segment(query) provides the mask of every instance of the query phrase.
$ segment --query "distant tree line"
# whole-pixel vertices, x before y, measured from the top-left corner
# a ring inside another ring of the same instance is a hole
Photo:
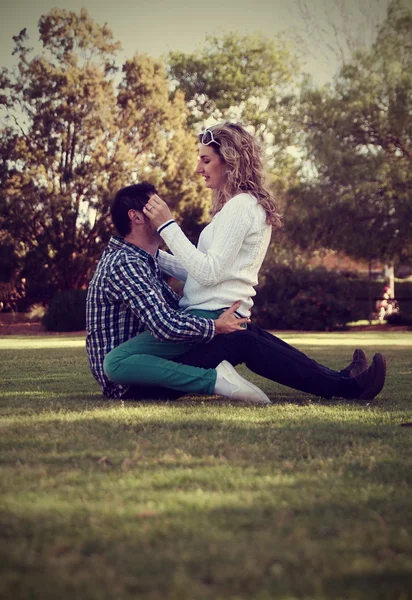
[[[330,84],[318,90],[303,74],[296,47],[284,37],[242,36],[235,33],[209,37],[201,50],[193,53],[171,52],[165,62],[138,53],[116,67],[120,46],[106,25],[100,26],[84,11],[52,10],[38,20],[42,52],[34,55],[26,29],[14,37],[16,67],[0,71],[0,105],[4,116],[0,136],[0,283],[24,283],[24,303],[49,302],[57,291],[85,288],[112,230],[108,217],[110,201],[117,188],[144,179],[153,182],[171,205],[186,232],[194,241],[209,215],[209,193],[194,172],[196,161],[196,135],[205,124],[223,119],[240,120],[253,130],[267,149],[268,173],[284,213],[284,229],[275,235],[262,275],[274,264],[294,264],[313,249],[326,248],[345,252],[348,256],[396,265],[412,257],[412,107],[412,12],[402,0],[393,0],[372,47],[354,53]]]

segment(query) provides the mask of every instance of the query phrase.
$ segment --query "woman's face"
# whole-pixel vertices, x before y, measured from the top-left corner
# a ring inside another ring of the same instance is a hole
[[[226,167],[225,163],[219,154],[209,145],[199,144],[199,161],[196,170],[196,172],[204,177],[206,186],[211,189],[222,189],[225,183],[226,177]]]

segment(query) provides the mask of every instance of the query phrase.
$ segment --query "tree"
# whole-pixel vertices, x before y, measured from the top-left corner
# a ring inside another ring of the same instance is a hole
[[[23,263],[21,275],[26,277],[28,294],[32,301],[48,300],[56,290],[67,290],[85,286],[111,232],[108,216],[110,198],[118,187],[143,179],[153,180],[177,209],[184,212],[194,195],[199,194],[191,209],[198,220],[203,216],[205,196],[194,175],[195,147],[185,128],[186,112],[181,94],[170,100],[165,68],[160,62],[138,55],[125,62],[120,83],[115,82],[117,52],[120,48],[108,27],[96,24],[83,9],[80,13],[55,9],[39,20],[39,29],[43,50],[40,55],[32,57],[26,29],[14,38],[18,64],[12,73],[3,68],[0,73],[1,88],[0,103],[8,113],[0,133],[0,220],[5,244],[13,242]],[[193,157],[187,157],[193,149]]]
[[[197,238],[201,225],[204,221],[209,207],[209,198],[203,183],[195,173],[196,161],[196,138],[188,129],[186,124],[187,112],[183,94],[178,91],[171,99],[169,85],[164,64],[145,55],[135,55],[131,60],[127,60],[123,67],[123,78],[119,86],[118,100],[119,112],[118,128],[123,146],[129,149],[129,169],[136,179],[144,173],[144,178],[152,182],[186,226],[185,232],[193,239]]]
[[[103,240],[107,239],[106,226],[103,216],[107,210],[108,181],[113,170],[104,179],[100,174],[113,160],[115,152],[112,141],[115,131],[115,117],[111,109],[115,103],[113,80],[115,54],[119,47],[108,28],[96,25],[83,9],[80,14],[55,9],[39,20],[39,31],[44,50],[41,55],[31,58],[26,29],[14,37],[19,63],[14,73],[0,72],[5,92],[1,101],[8,111],[7,125],[1,132],[1,145],[6,157],[6,169],[1,182],[1,206],[2,226],[8,231],[26,262],[25,274],[34,296],[56,289],[71,289],[85,284],[90,267]],[[95,213],[94,223],[89,217],[91,212]]]
[[[267,149],[267,159],[273,181],[279,193],[283,193],[296,173],[296,162],[289,152],[290,147],[296,144],[299,137],[297,102],[295,94],[300,77],[299,64],[289,43],[283,39],[273,40],[261,35],[241,35],[232,32],[221,36],[208,36],[204,47],[195,53],[171,52],[169,59],[169,72],[176,89],[183,92],[191,113],[190,122],[198,130],[212,120],[240,120],[251,128]]]
[[[360,50],[370,49],[376,39],[377,32],[385,18],[390,0],[319,0],[315,3],[308,0],[295,0],[291,6],[291,12],[295,21],[295,31],[294,36],[302,56],[314,58],[323,68],[328,70],[331,76],[335,75],[337,70],[352,60],[354,53]]]
[[[287,230],[296,242],[305,248],[324,247],[344,252],[355,258],[376,259],[396,265],[412,253],[412,241],[410,233],[412,225],[412,145],[411,141],[412,129],[412,14],[401,1],[395,0],[390,5],[387,17],[371,50],[357,54],[352,61],[344,66],[333,85],[319,90],[306,90],[303,107],[306,120],[308,156],[314,167],[309,177],[289,194]]]

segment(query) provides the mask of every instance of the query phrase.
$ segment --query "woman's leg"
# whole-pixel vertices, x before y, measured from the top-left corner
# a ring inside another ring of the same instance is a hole
[[[239,331],[226,335],[218,336],[207,345],[207,352],[202,352],[201,347],[197,346],[181,357],[176,359],[185,364],[194,364],[209,368],[216,366],[220,362],[225,359],[234,365],[245,363],[248,368],[255,373],[285,386],[326,398],[337,396],[349,397],[352,393],[352,384],[338,372],[318,363],[291,345],[251,323],[245,331]]]

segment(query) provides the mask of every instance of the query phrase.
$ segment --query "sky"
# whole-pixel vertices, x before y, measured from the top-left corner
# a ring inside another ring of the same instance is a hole
[[[40,17],[54,7],[77,11],[83,7],[87,9],[91,17],[100,24],[107,23],[112,30],[115,39],[121,42],[123,49],[122,58],[131,57],[136,52],[145,52],[154,57],[162,56],[173,50],[191,52],[203,46],[206,34],[219,34],[230,31],[237,31],[242,34],[260,33],[273,38],[285,31],[306,36],[308,48],[300,47],[307,60],[304,69],[311,74],[315,82],[320,85],[331,79],[338,66],[337,60],[327,47],[320,44],[307,20],[305,25],[298,6],[306,6],[308,18],[319,25],[328,26],[328,20],[339,27],[340,15],[332,10],[335,3],[342,5],[353,32],[362,19],[362,8],[369,13],[367,20],[368,27],[361,28],[364,32],[384,15],[388,0],[205,0],[199,1],[177,0],[0,0],[0,66],[10,67],[13,63],[12,51],[13,47],[12,37],[26,26],[32,44],[38,37],[37,23]]]

